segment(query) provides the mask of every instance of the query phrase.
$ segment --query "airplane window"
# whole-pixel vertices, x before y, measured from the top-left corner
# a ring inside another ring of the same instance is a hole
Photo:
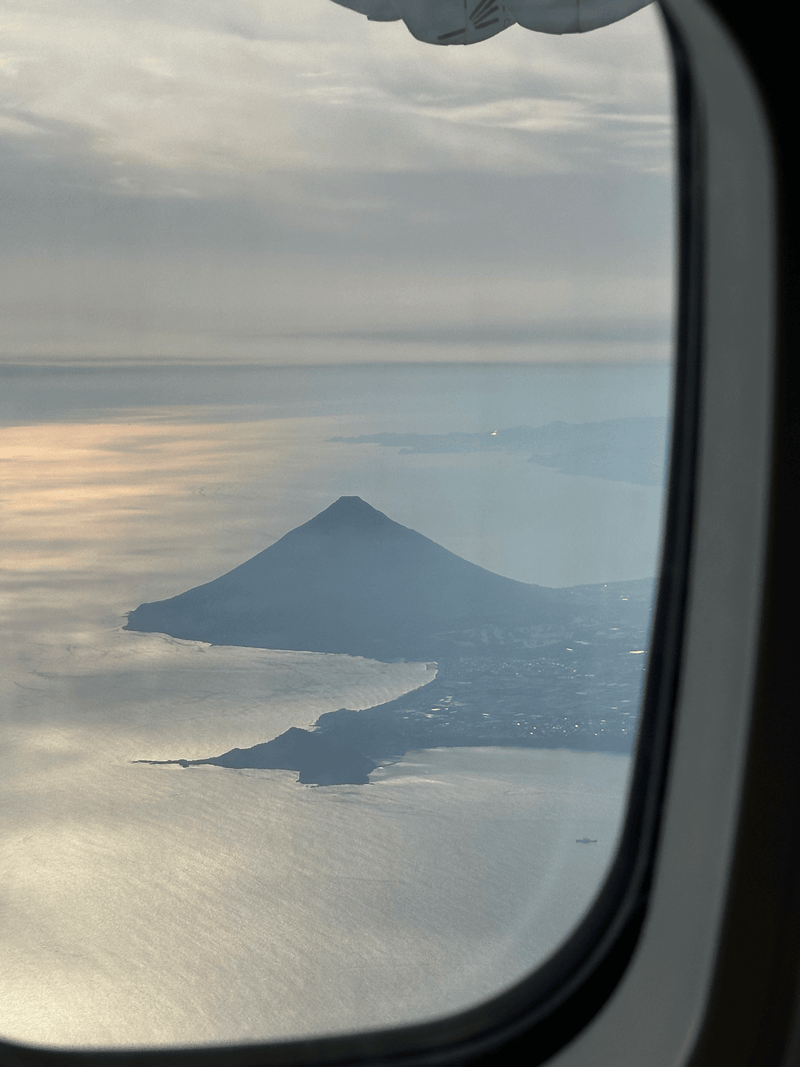
[[[632,4],[609,26],[539,26],[525,4],[472,11],[464,26],[415,22],[419,4],[306,0],[286,21],[245,0],[222,5],[82,0],[67,7],[44,0],[7,9],[1,69],[9,93],[1,124],[3,353],[0,434],[5,476],[3,794],[2,1038],[56,1048],[162,1047],[279,1039],[410,1024],[464,1009],[510,986],[557,951],[597,896],[619,840],[636,740],[659,558],[671,397],[673,292],[673,118],[668,49],[657,9]]]

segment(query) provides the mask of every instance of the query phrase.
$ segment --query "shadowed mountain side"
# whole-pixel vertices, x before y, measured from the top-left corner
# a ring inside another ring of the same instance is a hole
[[[138,760],[133,762],[154,765],[179,765],[185,768],[198,765],[212,765],[237,769],[279,769],[299,772],[298,782],[306,784],[330,785],[339,784],[367,784],[369,774],[377,766],[375,762],[349,746],[299,728],[292,727],[274,740],[245,749],[235,748],[217,757],[192,760],[179,759],[162,761]]]
[[[510,643],[533,648],[563,636],[576,611],[562,591],[522,583],[492,573],[461,558],[422,535],[395,522],[357,497],[342,497],[324,511],[248,561],[219,578],[167,600],[142,605],[128,615],[127,629],[163,633],[179,638],[219,644],[348,654],[383,660],[428,660],[473,649],[501,653]]]

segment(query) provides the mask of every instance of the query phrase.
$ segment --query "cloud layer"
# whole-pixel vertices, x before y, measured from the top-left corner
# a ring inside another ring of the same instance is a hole
[[[627,350],[627,358],[663,358],[671,300],[671,127],[669,78],[657,17],[652,8],[590,35],[558,38],[514,28],[475,47],[439,49],[413,40],[401,23],[375,24],[327,0],[308,0],[279,25],[266,4],[236,0],[227,5],[81,0],[66,7],[49,2],[4,5],[0,142],[7,210],[0,225],[5,357],[12,360],[134,361],[140,358],[265,361],[422,358],[501,358],[503,345],[465,344],[453,334],[450,353],[407,336],[401,349],[327,341],[331,334],[363,335],[385,327],[397,331],[523,328],[523,350],[540,331],[586,318],[646,321],[663,336],[660,346]]]

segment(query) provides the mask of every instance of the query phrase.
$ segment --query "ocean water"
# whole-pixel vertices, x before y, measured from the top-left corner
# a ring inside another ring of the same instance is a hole
[[[400,449],[330,439],[381,433],[475,433],[516,426],[668,414],[669,368],[653,365],[419,367],[19,372],[7,376],[0,439],[5,472],[2,646],[2,952],[0,1033],[7,1038],[56,1045],[157,1045],[264,1039],[410,1022],[467,1006],[515,981],[554,950],[594,897],[615,848],[630,765],[625,757],[562,751],[449,749],[415,753],[374,773],[370,786],[303,787],[290,772],[139,766],[131,760],[202,757],[264,741],[339,707],[366,708],[425,684],[435,667],[307,653],[213,647],[122,630],[126,611],[210,580],[253,555],[342,495],[355,495],[470,560],[512,578],[556,586],[647,577],[657,573],[663,489],[560,471],[513,452],[406,454]]]
[[[500,749],[448,749],[410,754],[399,764],[381,771],[370,786],[302,787],[291,772],[133,767],[100,745],[87,757],[50,759],[47,770],[27,775],[4,804],[3,868],[6,873],[2,992],[4,1036],[43,1044],[107,1046],[242,1041],[375,1027],[431,1017],[474,1003],[510,984],[553,950],[588,905],[613,851],[629,761],[620,756]],[[575,844],[583,836],[597,837],[597,845]]]

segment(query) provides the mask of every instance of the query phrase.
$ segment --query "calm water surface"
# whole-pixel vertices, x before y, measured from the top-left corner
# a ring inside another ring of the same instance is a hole
[[[18,1040],[69,1045],[156,1044],[257,1039],[388,1025],[462,1008],[514,981],[554,949],[591,901],[613,852],[628,773],[627,758],[556,750],[446,749],[415,753],[374,773],[370,786],[302,787],[291,772],[142,766],[135,759],[197,758],[264,741],[338,707],[365,708],[426,684],[434,667],[309,653],[223,648],[122,631],[125,611],[221,575],[343,495],[355,495],[476,563],[520,580],[556,585],[637,578],[655,574],[662,488],[558,472],[515,452],[411,454],[376,444],[339,444],[330,438],[389,432],[440,433],[666,414],[669,372],[652,367],[349,369],[154,376],[107,372],[11,379],[0,440],[5,461],[7,550],[4,565],[2,849],[4,878],[2,1034]]]

